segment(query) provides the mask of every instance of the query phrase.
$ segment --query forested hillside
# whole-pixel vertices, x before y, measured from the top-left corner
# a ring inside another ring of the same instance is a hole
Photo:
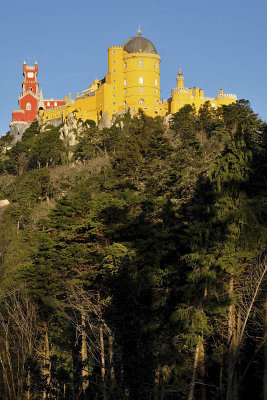
[[[0,210],[0,400],[36,399],[171,400],[267,400],[267,346],[264,342],[267,328],[266,263],[266,226],[263,221],[266,216],[267,126],[251,109],[247,101],[242,100],[213,112],[208,102],[197,113],[189,104],[173,115],[169,125],[163,119],[147,117],[140,111],[137,117],[131,118],[129,114],[119,117],[110,129],[99,130],[92,121],[86,121],[77,137],[77,145],[70,147],[60,139],[60,128],[48,125],[40,130],[36,121],[24,134],[22,141],[9,148],[9,134],[0,139],[0,200],[7,199],[11,204]]]

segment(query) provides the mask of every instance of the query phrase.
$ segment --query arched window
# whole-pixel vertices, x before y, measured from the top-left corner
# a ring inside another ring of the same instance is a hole
[[[48,108],[50,106],[50,102],[48,100],[47,104]]]
[[[139,104],[144,104],[144,99],[139,99]]]
[[[124,69],[128,68],[127,67],[127,63],[125,62],[124,62]]]
[[[127,105],[127,102],[125,101],[122,103],[125,105]]]
[[[31,110],[32,106],[31,108],[31,103],[27,103],[26,106],[26,110]]]
[[[54,102],[54,106],[56,107],[57,106],[57,102]]]
[[[140,66],[138,67],[143,67],[143,60],[139,60],[138,65]]]
[[[124,86],[128,85],[127,84],[127,79],[124,79]]]
[[[156,77],[155,82],[156,87],[158,85],[158,81]]]
[[[139,84],[143,84],[143,77],[139,77]]]
[[[139,90],[140,93],[143,93],[143,87],[140,87]]]

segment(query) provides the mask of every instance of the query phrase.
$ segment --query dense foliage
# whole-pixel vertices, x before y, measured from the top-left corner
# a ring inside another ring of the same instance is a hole
[[[77,135],[77,145],[67,149],[60,137],[60,127],[49,126],[40,130],[36,122],[25,132],[21,141],[11,148],[9,135],[0,139],[0,199],[8,199],[11,205],[0,211],[0,399],[114,399],[151,400],[195,399],[208,400],[267,399],[267,350],[265,342],[267,319],[265,242],[267,126],[251,109],[247,101],[242,100],[214,111],[208,102],[197,113],[189,104],[174,114],[169,125],[162,119],[148,117],[141,112],[133,119],[127,114],[116,121],[110,129],[99,130],[90,120]]]

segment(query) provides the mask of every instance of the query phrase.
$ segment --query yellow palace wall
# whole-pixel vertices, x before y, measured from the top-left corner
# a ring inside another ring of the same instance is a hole
[[[110,120],[113,115],[122,110],[127,108],[134,109],[136,113],[140,107],[146,114],[154,117],[158,115],[163,116],[169,113],[175,113],[182,107],[187,104],[195,105],[196,111],[207,101],[210,101],[212,108],[216,109],[223,104],[227,105],[236,101],[236,95],[230,94],[226,94],[220,89],[218,94],[215,98],[205,97],[203,90],[196,87],[192,89],[184,87],[184,78],[180,68],[177,77],[177,87],[173,89],[171,98],[162,102],[160,98],[160,57],[158,54],[145,52],[136,52],[130,53],[124,50],[122,46],[113,46],[108,48],[108,73],[102,81],[96,79],[87,90],[84,91],[80,97],[78,93],[75,101],[65,98],[65,105],[51,110],[41,110],[40,114],[45,122],[62,117],[65,122],[67,115],[74,112],[77,119],[81,118],[83,121],[90,119],[99,122],[104,112],[108,112]]]

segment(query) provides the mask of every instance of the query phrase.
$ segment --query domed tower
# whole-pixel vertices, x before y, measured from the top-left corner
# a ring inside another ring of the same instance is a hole
[[[160,58],[153,43],[149,40],[141,36],[141,30],[139,29],[136,37],[132,37],[125,42],[123,46],[123,71],[124,79],[123,83],[124,101],[124,107],[134,108],[137,110],[140,108],[144,110],[146,114],[153,116],[159,114],[160,96]]]
[[[111,101],[111,106],[108,113],[113,114],[126,108],[134,108],[137,113],[139,108],[144,110],[147,115],[154,116],[159,115],[161,110],[160,99],[160,56],[158,55],[155,47],[151,41],[141,36],[141,30],[139,29],[136,36],[128,39],[123,46],[113,46],[108,48],[108,74],[105,81],[112,86]]]

